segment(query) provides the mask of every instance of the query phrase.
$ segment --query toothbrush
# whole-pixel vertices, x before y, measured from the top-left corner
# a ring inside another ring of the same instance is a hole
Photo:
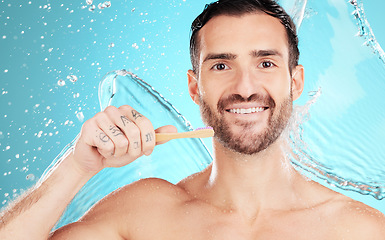
[[[212,128],[210,127],[206,128],[200,128],[193,131],[176,133],[157,133],[156,136],[156,142],[168,141],[169,140],[181,138],[203,138],[212,137],[214,136],[214,132]]]

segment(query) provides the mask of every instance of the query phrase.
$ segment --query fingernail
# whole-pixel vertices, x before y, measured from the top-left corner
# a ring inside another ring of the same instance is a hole
[[[148,156],[153,152],[150,150],[147,151],[143,153],[147,156]]]

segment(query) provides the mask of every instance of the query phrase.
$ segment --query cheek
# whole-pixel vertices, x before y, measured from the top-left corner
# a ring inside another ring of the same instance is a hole
[[[281,98],[285,98],[290,94],[291,90],[291,84],[292,80],[291,79],[290,74],[286,73],[282,73],[275,79],[279,80],[277,81],[272,82],[271,88],[272,92],[270,92],[276,96],[273,97]]]
[[[212,103],[219,100],[221,89],[218,88],[218,84],[213,81],[205,81],[203,82],[201,81],[198,86],[199,86],[199,93],[200,97],[204,99],[209,105],[214,104]]]
[[[219,73],[210,73],[209,71],[207,72],[202,73],[200,82],[199,83],[199,88],[202,96],[206,99],[214,100],[218,101],[223,95],[227,94],[232,91],[235,77],[234,78],[234,73],[229,72],[225,73],[217,74]]]
[[[214,92],[209,91],[209,93],[208,93],[204,91],[203,90],[200,94],[200,101],[205,101],[206,104],[210,106],[210,107],[214,109],[215,108],[216,110],[216,106],[218,101],[217,97],[216,97]]]

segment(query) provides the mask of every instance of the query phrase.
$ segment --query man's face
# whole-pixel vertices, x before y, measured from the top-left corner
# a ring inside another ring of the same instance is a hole
[[[223,145],[237,152],[245,154],[254,154],[266,148],[277,139],[285,127],[292,112],[292,81],[288,65],[288,46],[285,28],[277,19],[265,14],[248,14],[236,17],[230,16],[220,16],[212,18],[200,31],[200,60],[199,77],[197,84],[198,91],[196,101],[200,106],[202,117],[206,124],[213,127],[216,134],[216,139]]]

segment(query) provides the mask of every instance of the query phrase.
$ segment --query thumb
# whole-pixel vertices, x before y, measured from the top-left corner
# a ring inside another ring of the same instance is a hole
[[[155,133],[174,133],[178,132],[176,127],[172,125],[167,125],[160,127],[155,130]],[[157,142],[156,145],[159,145],[167,142],[169,141],[164,141],[160,142]]]

